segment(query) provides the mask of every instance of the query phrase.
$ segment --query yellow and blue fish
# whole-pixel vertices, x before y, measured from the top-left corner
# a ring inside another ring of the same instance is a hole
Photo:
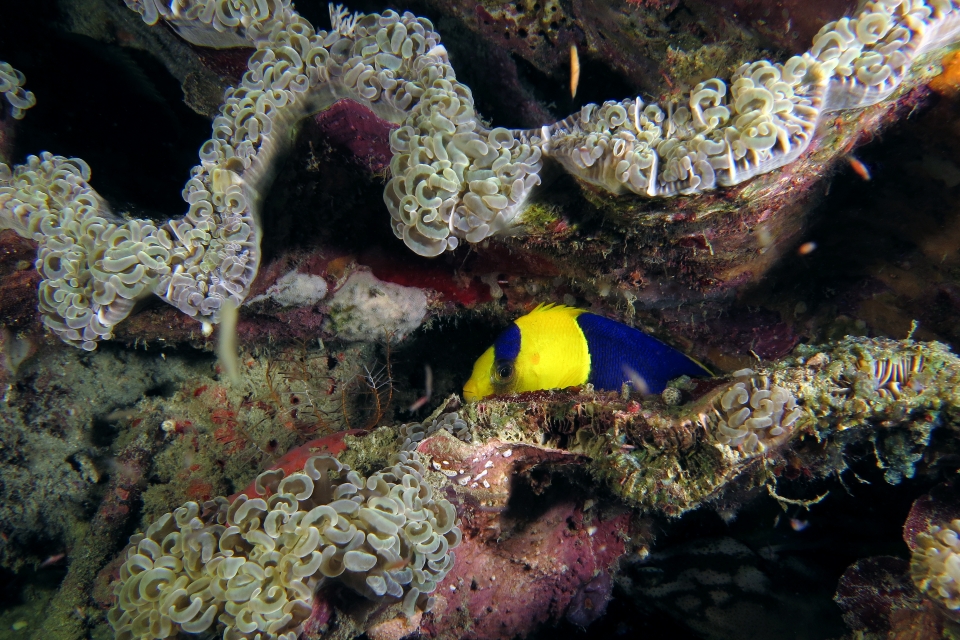
[[[490,395],[570,387],[590,383],[597,389],[619,391],[627,381],[647,393],[661,393],[669,381],[681,376],[707,376],[711,373],[691,358],[641,331],[583,310],[564,306],[540,305],[530,313],[519,318],[500,334],[494,343],[475,363],[472,375],[463,388],[466,401],[474,401]]]

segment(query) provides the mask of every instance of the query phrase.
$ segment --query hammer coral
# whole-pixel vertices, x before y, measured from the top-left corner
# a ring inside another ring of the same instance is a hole
[[[261,473],[256,480],[257,499],[238,496],[231,505],[223,497],[200,505],[192,501],[158,519],[145,533],[132,536],[115,590],[117,603],[107,616],[119,639],[149,639],[171,638],[178,630],[198,634],[222,625],[224,638],[296,639],[309,616],[316,590],[335,579],[367,598],[402,600],[402,610],[408,617],[433,605],[430,595],[454,564],[453,548],[462,541],[455,508],[446,499],[434,496],[432,487],[423,480],[423,468],[416,453],[401,453],[394,465],[365,479],[329,455],[309,458],[302,471],[286,476],[281,469]]]
[[[185,0],[170,4],[152,0],[124,0],[151,25],[162,18],[183,37],[198,46],[256,46],[240,85],[227,91],[211,137],[200,149],[200,159],[182,193],[189,209],[183,218],[160,224],[117,217],[89,185],[89,170],[83,162],[45,153],[12,170],[0,164],[0,228],[10,228],[40,243],[41,307],[46,324],[68,343],[92,350],[144,295],[155,294],[201,322],[217,322],[224,302],[243,303],[261,261],[259,213],[276,157],[289,140],[288,131],[300,119],[346,97],[366,105],[382,118],[401,125],[391,135],[391,175],[383,196],[394,233],[418,254],[431,257],[521,226],[529,195],[539,183],[544,158],[551,158],[582,180],[612,192],[666,197],[737,184],[792,162],[809,146],[818,123],[827,111],[865,107],[888,98],[902,82],[918,56],[954,42],[960,32],[960,10],[953,0],[886,0],[865,2],[855,16],[828,23],[818,33],[810,50],[779,64],[763,60],[741,66],[728,82],[715,78],[698,84],[684,102],[660,106],[635,98],[588,105],[560,122],[527,131],[485,126],[476,112],[471,89],[459,82],[431,21],[409,13],[355,14],[331,5],[331,31],[316,30],[285,0]]]

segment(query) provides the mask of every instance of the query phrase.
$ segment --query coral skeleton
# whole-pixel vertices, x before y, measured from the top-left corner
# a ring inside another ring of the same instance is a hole
[[[39,303],[46,325],[70,344],[93,350],[145,295],[155,294],[202,323],[217,322],[226,300],[243,303],[261,259],[259,211],[273,175],[275,160],[297,121],[346,97],[364,105],[383,119],[400,125],[391,135],[391,177],[383,193],[394,233],[419,255],[434,256],[518,227],[547,157],[580,179],[612,192],[654,197],[696,193],[741,182],[791,163],[808,148],[820,119],[829,111],[864,107],[886,99],[898,88],[919,56],[954,42],[960,32],[960,7],[952,0],[886,0],[865,2],[855,16],[828,23],[818,33],[810,50],[779,64],[763,60],[742,65],[728,82],[715,78],[698,84],[683,104],[650,105],[638,97],[587,105],[562,121],[527,131],[485,126],[476,112],[470,88],[459,82],[431,21],[406,12],[361,15],[330,5],[332,31],[316,30],[285,0],[183,0],[169,4],[154,0],[124,0],[151,25],[162,18],[185,39],[200,46],[256,46],[240,85],[227,90],[210,139],[201,146],[199,162],[182,192],[189,209],[184,217],[161,224],[117,217],[89,185],[90,170],[84,162],[43,153],[12,169],[0,164],[0,228],[11,228],[41,244],[37,267],[43,277]]]

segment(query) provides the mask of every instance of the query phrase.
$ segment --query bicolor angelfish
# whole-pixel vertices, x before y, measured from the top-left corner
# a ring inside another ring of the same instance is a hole
[[[475,363],[472,375],[464,387],[464,398],[470,402],[491,395],[570,387],[590,383],[597,389],[619,391],[626,382],[643,393],[661,393],[669,381],[684,375],[695,377],[712,375],[707,369],[683,353],[636,329],[583,310],[564,306],[540,305],[530,313],[519,318],[500,334],[494,343]]]

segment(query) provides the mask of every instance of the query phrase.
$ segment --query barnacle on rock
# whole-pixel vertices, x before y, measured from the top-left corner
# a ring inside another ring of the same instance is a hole
[[[661,395],[665,404],[669,406],[675,406],[681,404],[683,395],[682,391],[675,387],[666,387]]]
[[[309,614],[316,589],[335,579],[366,597],[402,599],[402,611],[408,616],[433,605],[430,595],[453,565],[453,549],[462,541],[456,511],[446,499],[434,496],[433,488],[423,480],[424,469],[415,453],[401,453],[394,465],[365,479],[331,456],[310,457],[302,471],[286,476],[281,469],[260,474],[255,485],[260,497],[238,496],[231,505],[222,497],[201,506],[191,501],[158,519],[145,533],[132,536],[114,591],[118,600],[107,616],[119,639],[156,639],[172,637],[178,630],[197,634],[224,625],[223,638],[279,638],[295,640]]]

